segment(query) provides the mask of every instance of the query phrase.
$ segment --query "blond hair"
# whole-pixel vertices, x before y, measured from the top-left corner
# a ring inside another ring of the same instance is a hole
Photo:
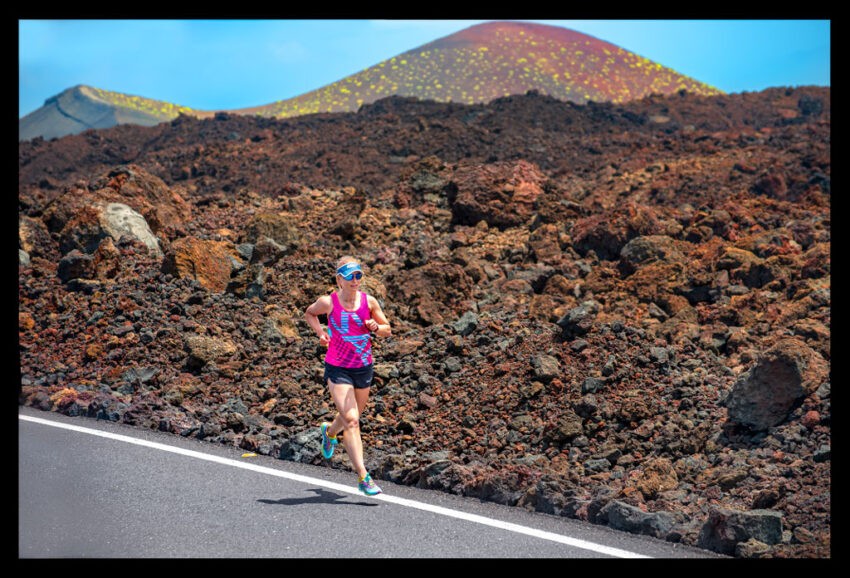
[[[338,260],[336,264],[336,268],[337,270],[344,265],[351,262],[360,263],[357,259],[352,256],[343,256]]]

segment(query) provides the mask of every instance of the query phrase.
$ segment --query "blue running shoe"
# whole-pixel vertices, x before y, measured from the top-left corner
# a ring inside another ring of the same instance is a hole
[[[334,446],[337,445],[338,441],[336,437],[331,438],[327,435],[327,431],[330,425],[326,422],[321,424],[322,452],[324,459],[329,459],[333,456],[334,450]]]
[[[371,496],[376,495],[382,493],[381,488],[372,480],[371,475],[367,473],[367,474],[363,480],[359,482],[358,487],[361,492],[366,495]]]

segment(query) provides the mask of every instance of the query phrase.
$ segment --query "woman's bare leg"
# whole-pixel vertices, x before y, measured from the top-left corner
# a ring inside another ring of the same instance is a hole
[[[365,404],[368,397],[368,390],[356,390],[349,384],[329,383],[332,398],[339,413],[332,424],[330,432],[342,422],[344,433],[342,442],[353,468],[360,478],[364,477],[367,472],[363,462],[362,440],[360,435],[359,420],[361,409]],[[361,392],[365,391],[365,395]]]
[[[335,417],[330,424],[326,432],[329,437],[334,437],[344,430],[345,426],[345,421],[340,409],[333,396],[333,391],[335,384],[328,379],[327,384],[333,400],[337,409],[337,412]],[[341,385],[347,385],[346,383]]]

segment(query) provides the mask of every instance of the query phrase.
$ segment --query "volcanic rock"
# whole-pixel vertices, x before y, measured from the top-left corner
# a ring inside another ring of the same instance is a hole
[[[108,172],[89,185],[82,182],[67,187],[50,201],[45,208],[42,217],[50,231],[62,231],[63,253],[75,247],[90,253],[103,235],[110,234],[116,241],[124,232],[138,236],[156,253],[160,247],[155,247],[153,234],[168,230],[179,230],[191,214],[190,207],[176,190],[169,189],[161,179],[134,165],[127,165]]]
[[[580,305],[568,311],[562,318],[557,321],[557,325],[562,328],[562,334],[565,339],[569,339],[587,334],[591,329],[595,315],[599,312],[600,308],[599,304],[594,301],[585,301]]]
[[[557,358],[550,355],[540,355],[532,358],[531,363],[533,370],[533,374],[535,378],[545,383],[551,382],[555,378],[559,376],[560,372],[560,363]]]
[[[255,246],[266,238],[272,242],[281,256],[291,253],[300,246],[302,235],[298,228],[297,224],[293,218],[279,214],[263,212],[255,215],[247,225],[244,237],[244,242],[255,244]],[[252,258],[254,262],[258,258]]]
[[[682,243],[664,235],[650,235],[637,237],[628,242],[620,251],[620,265],[627,274],[635,271],[642,265],[659,261],[664,262],[681,263],[685,258],[685,253],[679,248]]]
[[[173,242],[169,251],[165,256],[162,263],[162,271],[178,278],[187,278],[195,280],[204,288],[213,292],[223,292],[228,286],[234,266],[241,264],[241,256],[232,243],[225,241],[204,240],[191,237],[184,237]]]
[[[169,187],[162,179],[134,164],[129,164],[111,171],[93,183],[92,190],[103,191],[110,189],[127,204],[142,215],[154,233],[170,229],[179,229],[192,215],[191,207],[184,199],[178,189]]]
[[[111,203],[103,207],[100,220],[103,231],[115,240],[119,240],[123,235],[127,235],[142,242],[155,256],[161,256],[162,252],[158,241],[151,231],[144,217],[126,205],[119,203]]]
[[[802,400],[820,386],[828,377],[827,365],[823,357],[798,339],[791,338],[780,341],[761,356],[753,367],[739,378],[736,382],[725,403],[727,407],[730,420],[747,425],[757,430],[763,430],[781,423]]]
[[[554,442],[563,442],[574,438],[581,435],[584,431],[581,417],[571,410],[567,409],[560,415],[554,424],[550,433]]]
[[[783,528],[782,515],[778,512],[767,510],[738,511],[722,508],[711,508],[708,519],[701,531],[699,541],[700,546],[723,554],[734,555],[737,545],[753,539],[766,544],[776,544],[781,541]]]
[[[672,464],[668,458],[657,458],[647,462],[642,468],[640,477],[636,480],[636,487],[643,495],[646,500],[653,499],[661,492],[674,489],[678,486],[678,478]]]
[[[649,535],[658,538],[664,538],[672,529],[676,522],[674,515],[669,512],[660,512],[648,513],[632,505],[616,500],[612,500],[600,510],[597,520],[601,522],[606,522],[609,527],[616,529],[633,533]]]
[[[115,245],[111,237],[107,237],[101,241],[93,255],[93,263],[95,271],[95,276],[100,279],[111,279],[116,277],[120,273],[122,256],[119,250]]]
[[[479,322],[479,318],[474,312],[468,311],[461,316],[454,324],[454,328],[457,333],[462,336],[467,336],[476,330]]]
[[[449,198],[452,208],[453,222],[459,224],[474,225],[483,220],[487,224],[501,229],[518,226],[527,222],[534,214],[536,201],[543,191],[546,178],[537,166],[524,160],[516,163],[500,162],[484,166],[463,164],[454,171],[452,182],[453,192]]]
[[[43,221],[22,214],[19,218],[18,235],[19,249],[23,251],[29,256],[44,257],[49,259],[57,257],[53,248],[54,243],[46,226]]]
[[[59,262],[57,273],[62,282],[66,283],[72,279],[92,279],[95,275],[94,257],[75,249],[64,256]]]
[[[739,558],[760,558],[765,556],[770,550],[770,546],[754,538],[751,538],[744,542],[739,542],[735,547],[735,556]]]
[[[457,311],[465,309],[471,299],[472,283],[461,267],[452,263],[431,262],[421,267],[390,275],[387,284],[392,287],[391,298],[407,309],[405,316],[423,324],[442,323],[445,319],[457,316]]]
[[[636,237],[641,236],[656,235],[662,231],[662,227],[655,209],[630,203],[625,203],[613,210],[589,217],[577,220],[573,226],[571,233],[573,246],[580,255],[585,256],[589,251],[593,251],[600,259],[611,260],[616,259],[627,243]]]
[[[545,223],[533,231],[529,237],[528,243],[535,259],[541,263],[550,264],[556,264],[560,261],[562,253],[562,239],[564,235],[556,224]],[[565,244],[569,244],[567,237]]]

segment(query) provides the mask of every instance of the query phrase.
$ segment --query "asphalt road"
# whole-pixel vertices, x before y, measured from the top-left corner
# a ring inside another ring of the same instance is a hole
[[[370,498],[357,493],[354,474],[328,467],[293,463],[265,456],[242,457],[243,450],[87,418],[74,418],[20,406],[19,411],[18,558],[652,558],[716,558],[712,553],[573,520],[380,481],[384,494]]]

